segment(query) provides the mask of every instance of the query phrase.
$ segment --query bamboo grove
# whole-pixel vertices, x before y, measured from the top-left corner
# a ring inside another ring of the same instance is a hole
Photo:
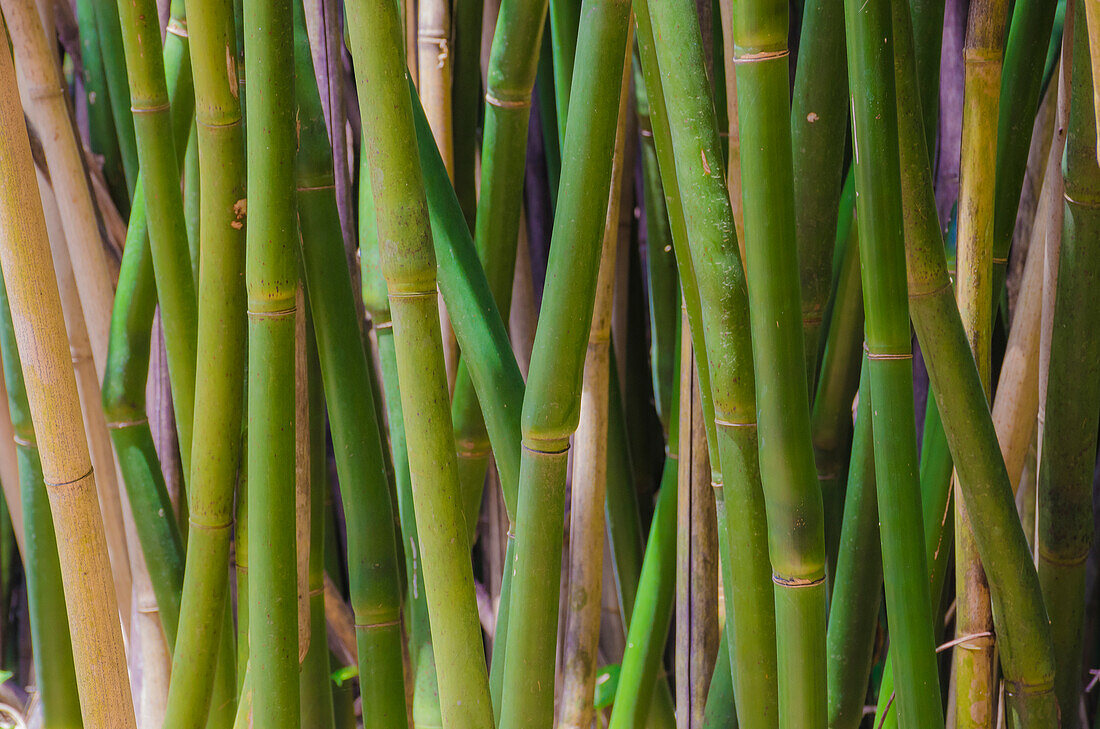
[[[1100,412],[1100,0],[0,0],[0,492],[0,727],[67,729],[1033,729],[1100,727],[1100,552],[1095,543]]]

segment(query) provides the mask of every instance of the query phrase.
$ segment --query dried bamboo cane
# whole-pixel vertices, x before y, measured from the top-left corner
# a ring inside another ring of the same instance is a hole
[[[104,534],[95,494],[95,482],[80,417],[77,391],[41,206],[37,197],[29,141],[23,130],[23,111],[19,102],[13,64],[7,51],[0,52],[0,119],[7,133],[0,136],[0,255],[22,361],[26,362],[25,374],[32,417],[36,425],[43,470],[58,535],[58,549],[68,607],[84,725],[98,729],[135,729],[135,720]]]

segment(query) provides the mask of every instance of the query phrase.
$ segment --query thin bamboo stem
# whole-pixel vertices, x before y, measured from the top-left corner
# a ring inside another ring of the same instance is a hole
[[[618,118],[606,216],[582,384],[581,401],[573,464],[569,536],[568,587],[562,667],[562,689],[558,725],[560,729],[584,729],[592,724],[594,717],[593,700],[596,676],[603,580],[603,545],[605,537],[604,505],[608,474],[609,367],[612,305],[615,285],[615,267],[619,230],[619,205],[624,177],[623,160],[625,146],[631,69],[628,55],[623,65],[623,78],[619,97]],[[632,43],[627,42],[627,52],[632,55]]]
[[[79,410],[78,398],[42,210],[36,191],[29,141],[23,130],[23,113],[18,96],[14,65],[7,51],[0,53],[0,117],[8,133],[0,136],[0,212],[0,255],[21,359],[34,364],[24,370],[31,416],[35,423],[46,487],[59,537],[58,552],[65,591],[84,725],[110,729],[134,729],[135,720],[103,526],[95,494],[95,483]]]

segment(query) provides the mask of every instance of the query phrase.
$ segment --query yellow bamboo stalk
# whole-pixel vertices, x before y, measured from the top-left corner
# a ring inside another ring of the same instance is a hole
[[[419,95],[435,140],[449,175],[453,179],[452,70],[450,48],[452,27],[450,0],[418,0],[417,41],[419,84]]]
[[[1093,88],[1094,110],[1097,132],[1100,137],[1100,0],[1084,0],[1084,5],[1090,54],[1092,84]],[[1097,160],[1100,165],[1100,147],[1097,148]]]
[[[98,379],[102,380],[106,362],[110,317],[114,299],[96,211],[88,184],[80,142],[77,137],[67,101],[61,72],[33,0],[1,0],[0,4],[11,35],[21,92],[27,116],[40,137],[60,211],[63,228],[76,275],[76,281],[86,320]]]
[[[131,614],[132,584],[130,550],[123,522],[123,507],[113,450],[102,405],[101,390],[94,366],[84,314],[78,292],[57,202],[50,182],[37,169],[39,194],[46,223],[68,337],[70,354],[76,376],[82,416],[93,466],[97,474],[97,489],[105,530],[124,635],[129,635]],[[139,548],[135,541],[132,546]]]
[[[619,212],[623,179],[623,160],[626,143],[625,123],[628,116],[630,59],[628,54],[624,69],[618,111],[618,125],[592,319],[583,374],[579,423],[574,440],[568,560],[561,708],[558,729],[588,729],[594,721],[594,693],[602,599],[604,540],[604,502],[606,486],[609,372],[612,305],[614,297],[619,230]],[[628,38],[627,49],[634,50]]]
[[[18,349],[24,367],[30,411],[35,424],[44,477],[55,525],[84,725],[98,729],[136,729],[121,632],[102,523],[95,491],[95,482],[79,409],[79,401],[41,204],[38,198],[29,143],[24,127],[13,63],[6,47],[0,50],[0,121],[5,133],[0,135],[0,262],[8,291]],[[8,4],[2,6],[8,18]]]

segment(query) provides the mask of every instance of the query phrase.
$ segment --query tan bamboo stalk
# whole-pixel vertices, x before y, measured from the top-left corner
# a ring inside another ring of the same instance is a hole
[[[418,0],[417,7],[416,36],[419,78],[418,91],[436,143],[449,175],[453,178],[452,71],[453,62],[450,49],[452,24],[450,0]]]
[[[25,534],[22,499],[15,443],[15,432],[8,406],[6,379],[0,376],[0,483],[21,557],[25,561]]]
[[[964,95],[957,254],[957,298],[963,323],[988,399],[990,395],[990,360],[992,327],[993,219],[998,115],[1005,20],[1008,4],[1003,0],[979,0],[970,6],[964,52]],[[956,638],[968,638],[954,649],[957,698],[956,727],[990,728],[995,720],[995,644],[993,638],[972,638],[968,636],[993,633],[993,620],[988,585],[956,478],[956,589],[957,599]]]
[[[681,327],[680,403],[679,422],[686,426],[679,429],[679,457],[678,464],[676,562],[677,567],[675,620],[676,624],[675,668],[676,674],[676,729],[700,729],[703,725],[707,694],[716,658],[718,641],[717,604],[717,531],[714,495],[711,490],[711,466],[708,452],[703,410],[700,401],[700,383],[685,313]]]
[[[138,678],[134,687],[138,726],[142,729],[159,729],[163,725],[167,702],[168,684],[170,676],[171,660],[155,596],[144,557],[140,548],[129,507],[125,505],[124,516],[128,541],[137,547],[129,551],[133,588],[130,653],[131,674]]]
[[[1058,87],[1052,84],[1040,109],[1040,120],[1045,124],[1036,138],[1043,138],[1037,151],[1043,161],[1041,169],[1042,181],[1018,296],[992,410],[992,416],[1012,488],[1018,488],[1028,452],[1034,440],[1036,419],[1039,405],[1038,367],[1040,323],[1042,307],[1042,281],[1046,242],[1055,207],[1062,208],[1061,199],[1054,196],[1055,178],[1061,179],[1059,168],[1064,135],[1060,145],[1053,143],[1054,117]]]
[[[309,399],[307,316],[304,288],[299,286],[296,294],[294,363],[295,368],[295,517],[298,618],[298,659],[300,664],[304,661],[310,645],[310,595],[309,576],[311,519],[310,482],[311,476],[310,397]]]
[[[606,490],[609,400],[608,394],[612,306],[614,300],[624,151],[627,143],[626,127],[633,46],[628,37],[627,55],[619,101],[618,125],[592,319],[583,374],[579,424],[574,440],[568,557],[566,607],[563,612],[565,627],[562,660],[562,685],[559,729],[589,729],[595,717],[593,702],[601,617],[605,531],[604,504]]]
[[[354,616],[350,606],[343,600],[338,587],[326,573],[324,580],[324,601],[330,644],[333,651],[344,665],[357,665],[358,658]]]
[[[136,729],[116,600],[113,591],[105,537],[96,499],[94,478],[80,415],[77,391],[41,205],[38,199],[29,142],[25,131],[12,60],[6,47],[0,51],[0,123],[5,131],[0,137],[0,262],[8,292],[21,361],[24,367],[29,403],[41,456],[44,477],[55,524],[84,725],[98,729]]]
[[[1100,136],[1100,0],[1084,0],[1084,4],[1090,55],[1092,84],[1093,88],[1094,112],[1098,136]],[[1098,148],[1097,155],[1098,164],[1100,164],[1100,148]]]
[[[41,140],[61,214],[62,223],[77,276],[77,284],[86,319],[98,378],[102,379],[106,363],[110,316],[113,303],[113,295],[97,217],[84,166],[82,149],[76,134],[66,97],[61,72],[33,0],[1,0],[0,5],[11,36],[25,111]]]
[[[1037,452],[1037,463],[1041,461],[1043,439],[1045,424],[1045,407],[1047,396],[1048,371],[1064,213],[1065,205],[1058,203],[1053,205],[1047,229],[1044,248],[1042,299],[1040,321],[1038,375],[1039,401],[1036,422]],[[1055,117],[1055,128],[1046,175],[1052,182],[1051,196],[1060,201],[1064,198],[1064,180],[1061,167],[1062,155],[1067,138],[1070,96],[1070,75],[1072,71],[1072,42],[1075,13],[1073,3],[1068,3],[1063,28],[1063,42],[1058,73],[1058,96]],[[1028,524],[1026,531],[1034,535],[1035,524]]]
[[[519,368],[525,380],[528,373],[537,319],[537,311],[534,293],[530,253],[527,239],[525,213],[521,210],[516,263],[512,295],[512,302],[509,312],[509,333]]]
[[[60,213],[50,182],[38,172],[39,195],[46,223],[68,337],[70,354],[76,377],[84,426],[93,466],[97,474],[97,490],[101,512],[103,516],[116,593],[124,634],[129,635],[131,614],[132,588],[130,548],[125,532],[118,474],[103,407],[99,381],[94,368],[88,334],[64,232],[60,222]]]

